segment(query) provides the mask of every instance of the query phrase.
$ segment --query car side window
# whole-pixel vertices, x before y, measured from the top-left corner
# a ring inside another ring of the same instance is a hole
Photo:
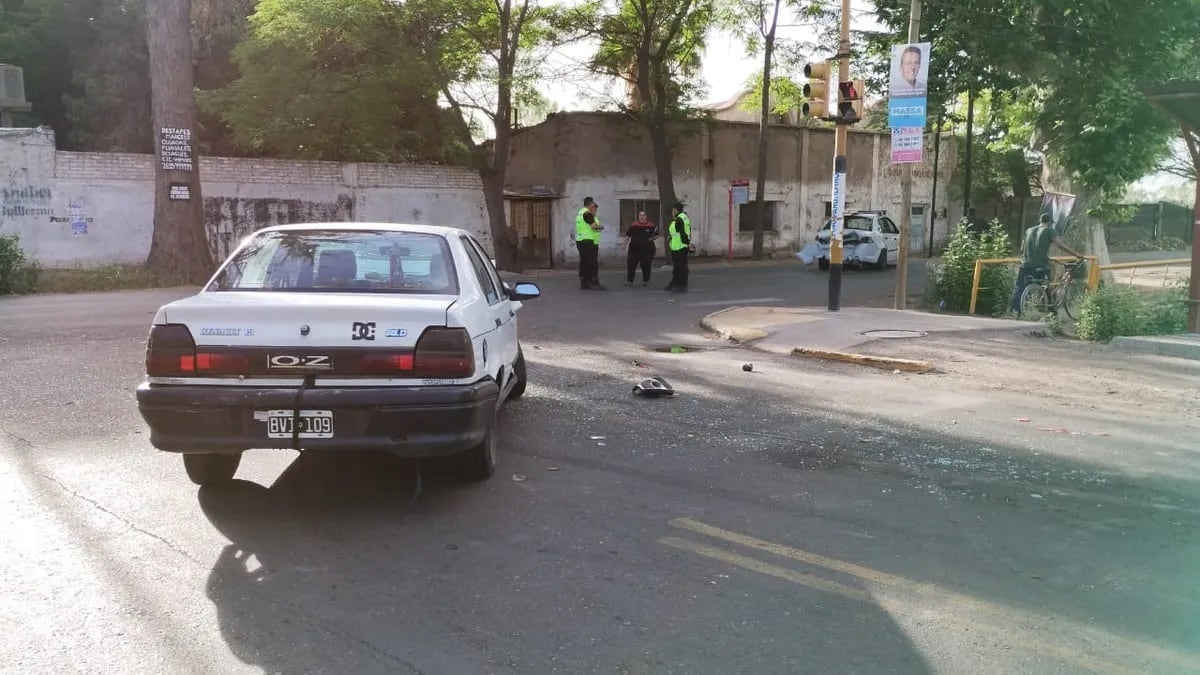
[[[479,242],[473,238],[469,238],[470,243],[472,244],[484,262],[485,267],[493,281],[501,296],[505,296],[503,282],[497,270],[489,257]]]
[[[491,275],[488,271],[486,262],[477,249],[467,237],[462,237],[461,240],[481,288],[489,304],[497,304],[500,299],[499,291]]]
[[[897,226],[888,218],[881,218],[880,220],[882,232],[889,234],[898,234],[899,230]]]

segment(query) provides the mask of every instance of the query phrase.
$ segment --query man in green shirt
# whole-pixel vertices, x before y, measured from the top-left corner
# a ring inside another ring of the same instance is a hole
[[[1011,304],[1011,311],[1016,314],[1020,314],[1020,299],[1026,287],[1035,281],[1043,281],[1048,277],[1051,265],[1050,252],[1052,244],[1081,260],[1083,256],[1070,248],[1059,238],[1050,214],[1042,213],[1039,224],[1026,232],[1022,245],[1021,263]]]

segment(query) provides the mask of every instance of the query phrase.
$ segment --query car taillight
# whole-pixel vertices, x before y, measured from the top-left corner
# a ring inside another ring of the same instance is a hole
[[[149,376],[174,376],[190,374],[195,368],[195,344],[188,328],[181,324],[163,324],[152,326],[148,337],[146,359],[146,371]]]
[[[188,328],[181,324],[152,325],[147,345],[146,368],[148,376],[164,377],[202,375],[236,375],[248,373],[250,367],[249,360],[244,354],[224,352],[198,351]]]
[[[474,354],[470,337],[466,330],[461,328],[429,328],[423,334],[416,344],[414,363],[414,376],[433,378],[459,378],[470,377],[474,372]]]
[[[410,353],[382,353],[378,354],[370,354],[363,356],[360,362],[360,368],[363,374],[378,375],[401,374],[411,374],[414,369],[414,355]]]

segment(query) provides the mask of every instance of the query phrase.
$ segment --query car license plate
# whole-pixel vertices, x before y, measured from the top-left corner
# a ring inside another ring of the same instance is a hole
[[[300,410],[297,418],[294,410],[269,410],[255,414],[256,419],[262,420],[265,416],[268,438],[277,439],[283,439],[292,438],[295,434],[295,423],[299,424],[299,438],[310,439],[334,438],[333,412],[329,410]]]

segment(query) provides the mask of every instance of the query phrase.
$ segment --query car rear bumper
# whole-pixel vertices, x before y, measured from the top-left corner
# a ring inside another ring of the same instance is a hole
[[[494,421],[499,390],[496,383],[489,380],[470,385],[411,387],[297,388],[264,388],[186,385],[141,384],[136,391],[140,413],[150,428],[152,445],[162,451],[184,453],[219,453],[261,448],[308,450],[381,450],[412,457],[444,456],[461,452],[481,443]],[[266,410],[332,410],[333,438],[268,438],[267,422],[260,418]]]

